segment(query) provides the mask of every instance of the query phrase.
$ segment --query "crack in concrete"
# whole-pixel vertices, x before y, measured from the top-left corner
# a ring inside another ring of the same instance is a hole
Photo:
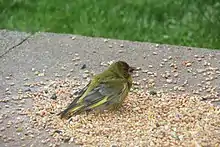
[[[1,58],[15,48],[21,45],[31,37],[35,34],[31,34],[29,35],[22,40],[17,44],[7,49],[4,53],[0,55],[0,59]]]

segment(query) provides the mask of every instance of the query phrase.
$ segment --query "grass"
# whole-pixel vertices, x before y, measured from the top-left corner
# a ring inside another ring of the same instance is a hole
[[[62,1],[60,0],[55,0],[51,1],[47,0],[0,0],[0,28],[30,32],[41,31],[63,33],[68,33],[79,34],[89,36],[95,36],[129,40],[142,41],[180,45],[220,49],[220,4],[219,0],[119,0],[69,0]]]

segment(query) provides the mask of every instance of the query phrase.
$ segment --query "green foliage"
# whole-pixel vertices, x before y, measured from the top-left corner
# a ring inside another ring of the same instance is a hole
[[[67,33],[80,34],[88,36],[108,37],[113,38],[129,40],[144,41],[162,43],[181,45],[214,48],[220,48],[220,2],[217,0],[149,0],[113,0],[109,1],[105,0],[67,0],[63,1],[57,0],[50,1],[46,0],[0,0],[0,28],[14,29],[22,31],[42,31],[62,33]]]

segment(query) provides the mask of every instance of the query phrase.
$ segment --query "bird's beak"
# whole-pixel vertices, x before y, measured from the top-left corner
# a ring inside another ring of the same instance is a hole
[[[136,70],[136,68],[135,67],[129,67],[129,73],[134,73],[132,72]]]

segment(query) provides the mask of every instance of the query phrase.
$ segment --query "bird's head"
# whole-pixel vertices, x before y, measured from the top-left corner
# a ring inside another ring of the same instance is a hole
[[[116,72],[121,75],[125,78],[129,78],[135,69],[134,67],[129,66],[126,62],[122,61],[118,61],[116,62],[112,64],[111,63],[110,69],[115,72]]]

